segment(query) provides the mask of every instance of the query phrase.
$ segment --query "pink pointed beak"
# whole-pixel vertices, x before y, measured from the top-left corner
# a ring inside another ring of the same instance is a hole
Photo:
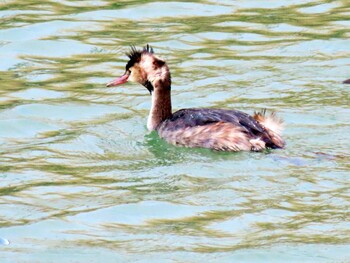
[[[124,74],[124,75],[110,82],[106,85],[106,87],[110,87],[119,85],[127,82],[129,77],[129,75],[128,74]]]

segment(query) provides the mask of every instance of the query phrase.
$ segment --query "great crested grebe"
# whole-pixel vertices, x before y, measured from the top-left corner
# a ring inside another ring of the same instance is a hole
[[[283,148],[285,144],[281,136],[282,126],[282,121],[273,113],[267,117],[264,111],[260,113],[256,113],[252,116],[240,111],[236,110],[201,108],[196,108],[182,109],[172,114],[171,97],[171,78],[168,66],[165,61],[154,54],[153,48],[148,45],[141,50],[131,47],[131,51],[126,54],[129,58],[124,75],[107,84],[107,87],[119,85],[130,81],[140,83],[148,89],[152,96],[152,104],[147,123],[147,128],[151,131],[156,130],[161,138],[172,144],[190,147],[199,147],[208,148],[221,151],[237,151],[244,150],[259,151],[269,148]]]

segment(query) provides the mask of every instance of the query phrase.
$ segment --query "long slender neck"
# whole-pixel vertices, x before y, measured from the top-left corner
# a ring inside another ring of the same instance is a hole
[[[158,83],[153,83],[154,89],[154,91],[152,95],[152,104],[148,119],[147,126],[148,130],[152,131],[156,129],[159,124],[172,115],[171,98],[171,94],[170,83],[167,83],[168,86],[164,86],[165,82],[156,82]],[[161,87],[157,87],[157,85],[164,85]]]

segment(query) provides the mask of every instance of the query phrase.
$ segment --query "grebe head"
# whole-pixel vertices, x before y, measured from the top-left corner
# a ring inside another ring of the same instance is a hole
[[[125,54],[130,58],[125,67],[125,73],[120,77],[110,82],[105,86],[110,87],[115,86],[128,82],[126,81],[136,82],[141,84],[147,88],[151,94],[155,88],[164,89],[170,89],[170,73],[165,61],[156,56],[152,47],[147,44],[142,50],[137,50],[133,45],[130,51]],[[161,85],[155,85],[156,83]]]

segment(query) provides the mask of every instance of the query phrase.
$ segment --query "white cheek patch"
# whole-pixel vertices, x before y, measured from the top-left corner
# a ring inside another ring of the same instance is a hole
[[[131,73],[128,79],[128,81],[135,82],[134,76],[133,73]]]
[[[137,67],[134,67],[130,68],[131,73],[128,79],[129,81],[134,82],[140,82],[141,80],[140,72],[138,71],[141,70]]]

